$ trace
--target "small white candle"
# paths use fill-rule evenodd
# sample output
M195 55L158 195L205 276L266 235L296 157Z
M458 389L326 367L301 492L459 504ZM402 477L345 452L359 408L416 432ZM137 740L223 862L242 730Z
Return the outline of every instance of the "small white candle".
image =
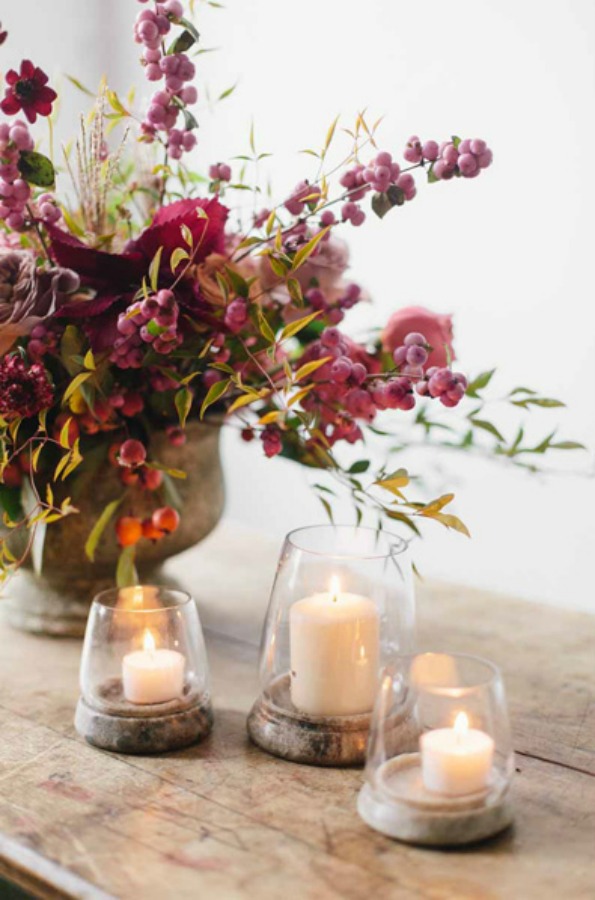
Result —
M290 609L291 698L295 707L305 713L318 716L349 715L370 712L373 708L378 682L379 656L379 618L376 604L369 598L351 593L342 593L337 579L333 577L329 592L317 593L298 601Z
M462 712L457 715L453 728L444 728L428 731L421 736L420 741L422 776L426 790L451 796L461 796L482 791L488 785L494 750L494 741L490 736L481 730L469 728L467 715Z
M168 701L179 697L183 694L185 661L184 656L176 651L162 648L156 649L152 632L147 629L144 634L143 649L126 654L123 659L122 672L124 696L129 702L137 704L150 704Z

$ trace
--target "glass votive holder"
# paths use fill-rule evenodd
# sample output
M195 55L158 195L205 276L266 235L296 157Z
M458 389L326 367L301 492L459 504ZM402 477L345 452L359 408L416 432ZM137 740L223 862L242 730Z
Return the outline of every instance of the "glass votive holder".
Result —
M163 587L138 585L133 587L103 591L93 599L85 635L80 670L80 696L74 722L78 732L90 743L103 749L134 754L157 753L184 747L199 741L211 731L213 721L207 658L197 607L188 593Z
M415 611L412 572L407 543L394 535L370 528L331 525L301 528L290 533L284 542L263 631L260 668L261 694L248 717L248 731L253 741L266 751L292 761L317 765L340 766L363 764L372 711L382 668L398 654L413 651Z
M365 781L358 798L358 811L367 824L386 835L410 843L432 846L460 845L480 841L501 831L512 822L510 788L514 766L506 700L502 677L497 667L486 660L463 654L425 653L400 658L383 674L374 712L366 762Z

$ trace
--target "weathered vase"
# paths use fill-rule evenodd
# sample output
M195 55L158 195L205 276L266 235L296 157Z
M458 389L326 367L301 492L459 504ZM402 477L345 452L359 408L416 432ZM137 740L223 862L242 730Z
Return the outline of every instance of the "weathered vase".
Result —
M120 551L111 524L105 531L92 563L85 557L84 546L95 521L108 503L120 496L122 488L116 468L105 462L87 482L81 479L71 499L79 512L48 526L44 543L42 572L36 575L29 560L8 586L2 605L9 622L22 630L58 636L83 636L90 603L97 592L114 585L116 564ZM159 582L158 570L165 560L196 544L210 533L221 517L224 503L224 485L219 450L220 428L215 424L191 423L186 428L187 442L181 447L172 447L164 433L155 433L151 439L150 454L168 468L184 470L187 478L172 480L180 502L181 522L176 532L155 543L143 540L139 543L136 563L141 582ZM156 496L139 488L132 488L119 514L132 514L142 518L150 515L155 506Z

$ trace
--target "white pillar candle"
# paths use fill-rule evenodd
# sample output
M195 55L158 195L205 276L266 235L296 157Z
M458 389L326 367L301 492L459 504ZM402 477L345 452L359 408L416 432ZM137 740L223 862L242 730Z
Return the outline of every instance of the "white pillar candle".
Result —
M482 791L488 785L494 750L494 740L482 730L468 728L468 719L465 713L458 713L453 728L435 729L422 734L420 741L422 776L426 790L451 796L461 796Z
M156 649L152 633L147 629L144 634L143 649L129 653L123 657L122 672L124 696L129 702L137 704L149 704L165 702L179 697L183 694L185 662L184 656L176 651L162 648Z
M379 656L379 618L376 605L370 598L341 591L337 580L333 578L330 591L311 595L293 604L290 615L291 699L297 709L307 714L320 716L356 714L370 712L373 708L378 682Z

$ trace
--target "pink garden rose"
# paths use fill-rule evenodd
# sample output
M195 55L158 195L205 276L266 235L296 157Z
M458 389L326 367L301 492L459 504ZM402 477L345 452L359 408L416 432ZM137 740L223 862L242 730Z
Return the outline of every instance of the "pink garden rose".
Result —
M399 346L403 344L404 339L409 333L416 332L423 334L432 348L427 365L444 367L448 364L447 347L451 360L456 358L452 343L453 339L452 317L448 314L436 313L423 307L412 306L398 310L389 319L382 333L382 346L385 351L392 352Z

